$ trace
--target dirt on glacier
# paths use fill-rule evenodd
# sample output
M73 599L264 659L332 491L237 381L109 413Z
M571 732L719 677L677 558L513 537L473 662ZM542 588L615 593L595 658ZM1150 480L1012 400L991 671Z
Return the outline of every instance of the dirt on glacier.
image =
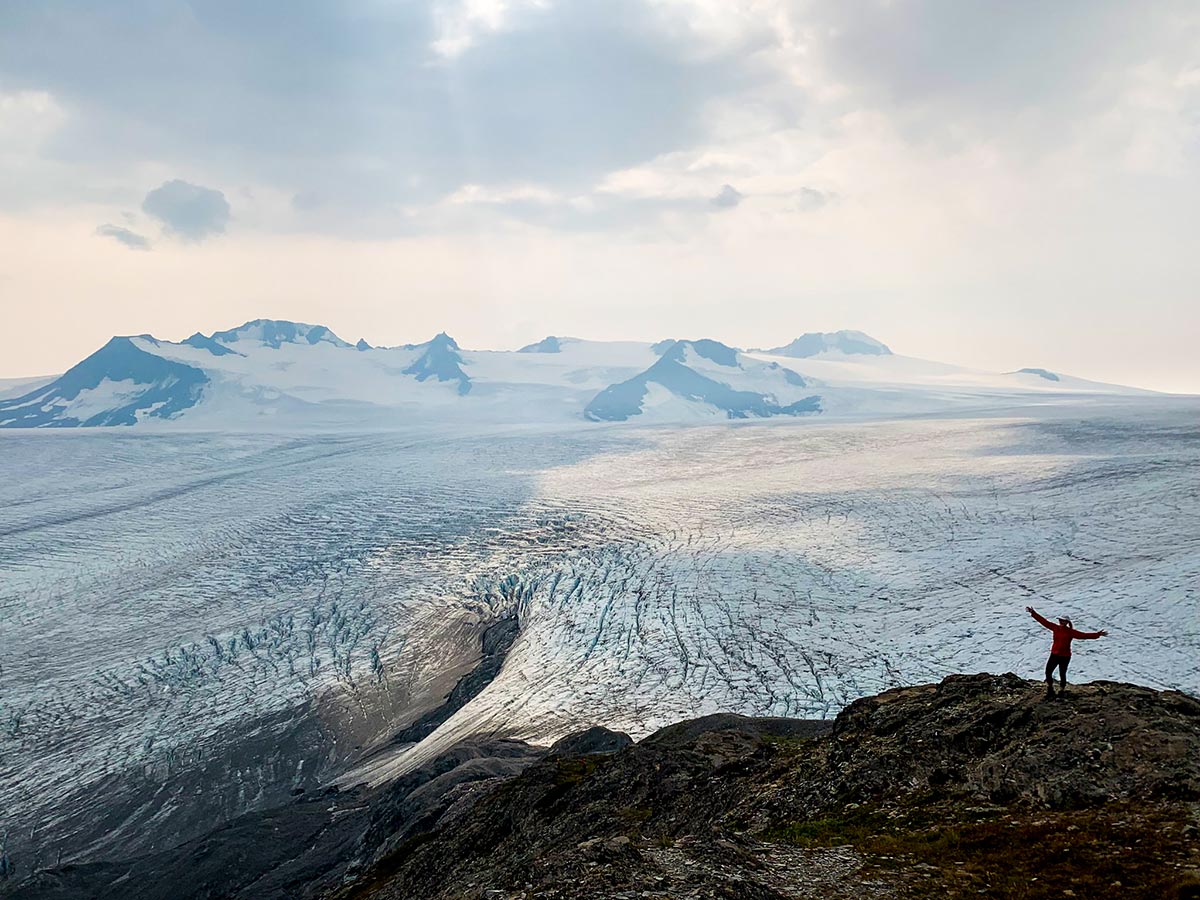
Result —
M814 898L1200 898L1200 701L1185 694L1111 682L1073 686L1062 700L1044 701L1041 685L1010 675L951 676L938 684L892 690L851 704L833 723L718 715L670 726L638 742L598 727L563 740L549 752L513 741L473 741L383 788L330 791L266 814L253 815L170 851L127 861L45 870L12 891L20 898L321 897L342 900L633 900L643 898L725 898L751 900Z

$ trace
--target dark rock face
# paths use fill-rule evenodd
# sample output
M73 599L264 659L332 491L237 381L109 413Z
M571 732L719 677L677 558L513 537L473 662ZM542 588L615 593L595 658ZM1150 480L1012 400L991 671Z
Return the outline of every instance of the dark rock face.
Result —
M947 677L941 684L898 689L852 703L834 723L715 715L670 726L638 742L597 726L562 739L549 751L506 740L466 741L421 769L378 788L313 794L276 810L247 816L174 850L127 862L47 870L14 891L19 898L200 897L588 900L673 897L748 900L839 898L1112 897L1159 900L1193 896L1188 867L1200 869L1200 701L1183 694L1108 682L1074 686L1064 700L1042 701L1042 685L1007 674Z
M381 788L342 791L332 788L298 797L294 802L268 811L244 815L202 837L169 850L118 862L69 865L41 872L1 895L21 900L181 900L185 898L234 898L284 900L328 896L345 881L368 869L395 846L429 829L467 795L475 802L497 784L513 778L545 752L516 741L466 741L429 764Z
M647 737L645 743L666 747L681 747L693 744L703 735L713 732L732 731L752 736L763 737L811 738L830 733L834 724L827 720L806 720L772 717L749 717L728 713L718 713L696 719L670 725Z
M1200 702L1185 695L1105 682L1077 687L1066 701L1043 703L1040 686L1007 674L950 677L940 684L896 690L851 704L834 724L720 715L674 725L614 753L596 756L551 755L484 797L452 825L398 848L372 879L349 890L347 896L378 898L557 898L703 897L707 898L1059 896L1076 884L1075 897L1180 897L1176 866L1200 865L1189 831L1200 795ZM1138 842L1141 854L1131 859L1122 842ZM1038 872L1042 888L1023 893Z
M1126 798L1200 801L1200 701L1179 692L1161 692L1126 684L1102 681L1071 689L1062 702L1046 702L1023 679L1011 674L1002 676L950 676L939 684L894 690L853 703L837 718L829 760L829 790L884 796L913 788L952 785L956 790L1006 803L1016 801L1057 809L1074 809Z
M633 744L633 740L626 734L598 726L594 726L583 731L562 738L551 747L548 756L553 757L571 757L616 752Z

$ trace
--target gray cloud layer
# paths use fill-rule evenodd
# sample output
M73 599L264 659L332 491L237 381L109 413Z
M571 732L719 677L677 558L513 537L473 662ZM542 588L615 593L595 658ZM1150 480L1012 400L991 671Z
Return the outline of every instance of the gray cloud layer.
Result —
M836 129L837 116L859 109L882 110L912 142L961 141L966 134L1042 148L1059 140L1079 114L1113 102L1113 72L1155 60L1166 49L1188 46L1189 32L1177 22L1187 3L1163 2L1151 10L1116 0L986 3L978 0L836 3L779 0L776 16L743 16L737 37L715 42L697 29L701 18L685 5L622 0L573 0L547 4L511 4L501 28L485 29L458 55L438 54L439 14L454 4L442 0L389 3L301 0L281 6L225 0L52 0L19 4L0 0L0 83L6 91L48 91L65 111L65 123L39 151L62 168L110 171L150 162L226 185L266 187L290 199L292 217L317 230L353 233L373 221L398 234L412 230L422 208L466 184L501 185L529 182L563 193L587 191L607 173L709 142L723 127L710 116L714 104L736 97L744 112L789 128ZM805 53L839 89L822 115L806 81L769 62L786 34L804 35ZM156 214L175 234L197 240L224 228L217 207L180 209L201 199L164 196ZM709 214L738 205L717 176L693 207ZM79 194L86 185L56 174L46 189ZM816 194L799 197L800 209L813 209L824 202ZM679 204L631 203L647 214ZM579 221L563 210L558 221Z
M145 237L124 227L106 223L97 227L96 235L113 238L131 249L140 250L150 250L150 243Z
M49 0L9 9L0 33L0 76L8 87L48 90L70 107L72 118L48 151L63 162L118 163L134 158L165 160L192 171L219 164L223 180L271 185L320 208L371 208L425 202L467 183L504 183L525 180L574 189L585 186L604 173L695 142L703 135L702 111L712 97L736 91L756 77L754 61L733 47L707 51L694 41L684 20L634 0L588 0L515 10L504 27L451 59L434 52L437 34L433 3L339 4L302 0L283 10L272 4L122 0L104 4Z
M143 211L162 223L167 233L192 241L197 241L223 233L230 217L230 207L222 192L176 179L165 183L147 193L142 206Z
M722 209L726 209L733 208L739 205L744 198L743 194L729 184L725 184L717 194L711 198L711 204L716 207Z

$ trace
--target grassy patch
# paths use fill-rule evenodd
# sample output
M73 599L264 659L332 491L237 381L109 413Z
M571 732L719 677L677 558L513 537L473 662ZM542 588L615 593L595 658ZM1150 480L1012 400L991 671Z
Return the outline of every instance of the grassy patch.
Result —
M559 785L577 784L594 773L606 759L598 755L561 759L556 762L555 783Z
M851 844L866 855L873 865L900 872L916 886L925 885L931 896L1037 900L1066 897L1165 900L1200 897L1200 887L1190 889L1188 868L1200 865L1200 854L1183 833L1189 817L1185 807L1157 807L1151 810L1123 804L1092 810L1065 812L1011 810L979 822L961 809L932 806L906 810L895 817L877 810L853 810L842 816L779 823L761 834L763 839L811 847Z
M877 814L864 813L804 820L780 824L767 829L761 836L764 840L787 843L805 847L825 847L846 844L859 844L872 838L878 831L886 826L886 817Z
M776 735L761 735L760 740L774 750L776 754L784 758L789 758L808 754L818 739L811 737Z
M640 824L650 818L654 814L651 809L643 807L624 807L617 811L618 817L627 822L633 824Z

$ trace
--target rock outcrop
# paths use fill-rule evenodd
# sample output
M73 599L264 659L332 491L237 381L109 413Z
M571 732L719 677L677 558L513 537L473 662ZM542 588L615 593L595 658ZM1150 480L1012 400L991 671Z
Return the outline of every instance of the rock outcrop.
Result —
M374 878L346 891L357 898L579 898L1020 897L1184 897L1200 862L1197 820L1200 797L1200 701L1186 695L1109 682L1075 687L1062 701L1044 702L1040 686L1012 675L951 676L939 684L900 689L855 702L830 724L717 716L676 725L612 754L546 758L483 799L451 829L438 829L383 861Z
M510 741L470 742L386 787L323 794L268 813L248 816L172 851L121 863L46 871L16 889L15 897L251 897L258 898L586 900L683 897L776 900L787 898L1186 898L1200 894L1200 701L1187 695L1110 682L1076 686L1062 700L1043 701L1041 686L1008 674L949 677L939 684L897 689L852 703L833 723L720 715L677 724L633 744L622 734L595 727L565 739L549 751Z

